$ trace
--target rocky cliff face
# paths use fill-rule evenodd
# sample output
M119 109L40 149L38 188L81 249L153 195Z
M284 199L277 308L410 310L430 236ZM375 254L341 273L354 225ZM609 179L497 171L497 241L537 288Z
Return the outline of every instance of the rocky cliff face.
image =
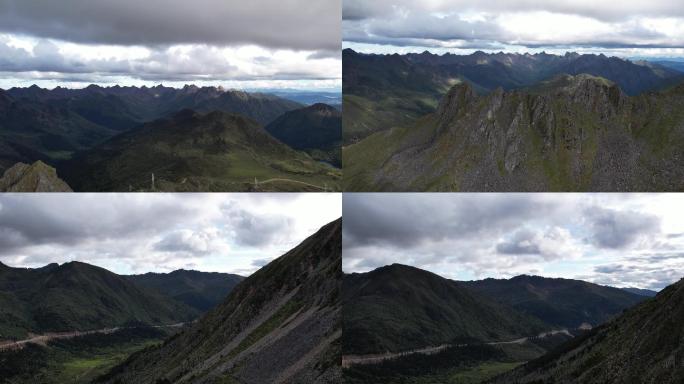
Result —
M18 163L5 171L3 176L0 180L0 192L73 192L71 188L62 180L58 177L55 169L40 161L38 161L31 165L22 163Z
M561 190L566 191L619 191L684 190L684 157L681 153L684 137L684 93L676 88L669 91L632 97L626 95L613 82L587 75L563 75L526 90L506 92L499 88L485 96L478 96L468 84L458 84L445 96L435 114L427 116L412 126L374 135L354 146L344 153L346 184L353 191L368 185L380 185L383 189L406 190L529 191ZM380 152L386 156L362 164L356 162L366 153L376 151L379 144L388 147Z
M191 328L168 340L160 347L149 349L134 355L99 381L108 383L245 383L336 383L341 381L340 339L341 335L340 302L339 298L342 279L341 264L341 219L325 226L298 246L240 283L223 303L209 313Z
M492 381L496 383L588 383L681 383L684 376L684 326L684 280L665 288L655 297L626 311L623 315L583 336L571 341L562 348L539 359L534 360L519 368Z

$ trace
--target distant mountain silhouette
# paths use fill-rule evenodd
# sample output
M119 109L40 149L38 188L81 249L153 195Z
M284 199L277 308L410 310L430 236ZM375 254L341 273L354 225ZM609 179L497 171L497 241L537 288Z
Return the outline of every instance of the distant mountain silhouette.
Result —
M487 296L556 327L575 329L584 325L597 326L609 320L624 310L646 299L645 297L616 288L598 285L578 280L521 275L510 279L491 279L463 282L464 285Z
M199 311L204 312L212 308L224 300L232 289L245 278L240 275L212 272L203 272L191 270L177 270L169 273L151 273L125 276L130 280L139 285L154 290L185 304Z

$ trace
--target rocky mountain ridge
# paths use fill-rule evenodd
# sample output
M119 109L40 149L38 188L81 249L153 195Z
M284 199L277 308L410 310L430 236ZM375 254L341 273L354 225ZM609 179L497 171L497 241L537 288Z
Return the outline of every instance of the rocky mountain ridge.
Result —
M679 150L684 141L684 88L680 86L663 91L628 97L616 84L604 79L584 74L576 76L562 75L524 90L506 91L499 88L482 97L467 83L455 84L444 97L434 113L418 120L411 126L381 132L345 149L345 181L349 190L374 189L382 190L539 191L555 190L572 191L673 191L684 190L684 157Z

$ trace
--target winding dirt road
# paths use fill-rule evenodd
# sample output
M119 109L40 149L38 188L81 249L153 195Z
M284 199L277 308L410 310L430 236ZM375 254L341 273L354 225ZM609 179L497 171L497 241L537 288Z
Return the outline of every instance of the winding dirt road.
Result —
M96 334L111 334L124 329L146 328L144 327L114 327L95 330L48 333L40 335L37 335L29 333L29 338L22 340L15 341L7 340L0 340L0 351L13 350L23 349L27 344L34 344L45 345L50 341L60 339L69 339L81 336ZM175 323L177 324L148 326L152 328L169 328L182 327L186 323Z
M433 346L394 353L389 352L382 354L354 355L346 355L342 356L342 367L347 368L353 365L366 365L377 364L387 360L396 359L405 356L415 354L420 354L429 355L438 353L450 347L463 347L479 345L493 345L516 344L521 344L531 339L543 338L559 334L564 334L573 338L573 335L566 329L560 329L541 333L534 336L525 337L507 341L491 342L475 344L445 344L437 346Z

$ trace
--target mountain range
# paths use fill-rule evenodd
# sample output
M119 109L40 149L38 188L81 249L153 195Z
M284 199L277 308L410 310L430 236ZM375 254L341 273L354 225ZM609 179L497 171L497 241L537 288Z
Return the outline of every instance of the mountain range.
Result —
M578 280L523 275L508 279L491 279L463 282L466 287L481 293L501 303L511 306L521 312L535 317L556 328L578 329L583 326L595 327L609 320L623 310L646 299L643 295L617 288L609 287Z
M553 352L502 375L491 381L493 383L588 383L680 383L684 373L684 364L682 364L682 348L684 337L684 281L680 281L665 288L654 297L625 311L622 315L563 345Z
M416 268L398 264L394 264L366 273L345 275L343 289L343 353L357 355L390 352L398 352L450 343L454 344L508 340L540 333L545 329L544 323L467 288L462 284Z
M577 280L548 278L522 275L509 279L488 279L476 281L454 281L418 268L393 263L367 273L356 273L345 275L343 293L344 333L343 342L345 354L366 354L403 351L437 345L511 340L552 330L590 328L600 324L647 298L618 288L608 287Z
M16 268L0 265L0 332L2 339L23 337L30 333L84 331L139 324L159 325L190 321L198 315L198 311L163 295L136 285L125 278L102 268L79 262L71 262L60 265L52 264L36 269Z
M254 273L236 286L225 300L190 327L158 346L148 348L131 356L125 362L95 382L110 383L335 383L341 381L340 355L341 319L339 298L342 280L341 263L341 218L322 228L299 245Z
M173 124L178 115L191 114L206 116L239 116L251 122L247 128L255 130L254 137L271 136L263 127L290 111L305 109L299 114L311 125L296 128L293 136L291 126L283 128L289 145L274 139L283 149L279 150L277 159L272 158L273 152L261 151L261 142L241 141L238 146L243 153L224 153L223 163L230 161L231 166L243 169L244 173L218 172L219 180L214 180L216 169L193 169L192 164L200 162L207 151L219 152L226 149L216 145L208 149L194 139L193 135L207 135L197 127L183 126L167 136L163 130L157 131L154 139L165 143L160 154L158 148L135 148L164 157L173 156L180 164L174 164L176 171L179 167L193 173L174 175L168 182L169 190L190 190L198 185L177 186L181 180L197 178L196 184L229 190L234 187L241 190L255 178L294 180L297 182L287 181L285 187L275 186L273 190L297 190L297 186L328 184L334 189L340 174L334 167L326 167L303 152L308 152L316 159L339 165L339 151L335 150L334 136L342 134L335 129L342 123L333 119L330 126L321 126L319 121L305 118L309 115L317 115L318 108L308 112L305 105L273 95L188 85L181 89L160 86L152 87L101 87L93 85L83 89L56 88L50 91L36 86L0 91L0 173L19 162L32 163L39 160L57 168L58 175L75 172L61 169L68 166L74 158L97 157L102 167L121 169L126 180L120 181L102 169L91 169L95 173L77 172L84 180L76 180L74 189L112 186L107 190L149 189L150 183L139 185L139 179L151 180L151 174L159 170L144 163L126 164L127 159L118 159L115 155L101 156L97 151L107 148L131 154L135 150L117 147L128 140L146 140L146 127ZM234 127L218 127L226 121L220 118L210 122L217 131L230 132ZM311 183L312 178L305 175L320 172L315 179L321 183ZM319 141L296 142L297 138L307 140L315 136ZM263 188L271 191L272 184ZM125 172L136 172L133 176Z
M680 150L684 145L684 83L661 91L629 96L616 84L604 78L582 74L577 76L561 75L527 88L508 91L499 88L482 96L467 82L455 84L442 99L434 112L426 115L405 126L379 132L343 150L345 169L345 190L352 191L589 191L684 191L684 158Z
M69 262L61 265L50 264L40 268L13 268L0 263L0 339L18 339L30 334L40 334L55 332L87 331L126 326L149 325L165 325L191 321L220 302L243 277L236 275L181 270L166 274L159 273L127 276L118 275L103 268L80 262Z
M648 302L650 298L619 289L575 280L522 275L509 279L487 279L476 281L454 281L415 267L393 264L365 273L345 274L343 288L343 364L348 383L443 383L478 382L511 369L522 363L554 353L557 349L582 339L588 332L614 320L624 312Z
M406 124L435 110L441 97L455 83L466 82L478 93L485 94L500 87L506 90L525 88L562 74L571 75L587 74L608 79L622 88L627 95L634 95L667 87L684 79L684 73L671 67L648 61L633 61L602 55L568 53L564 55L503 53L488 54L479 51L469 55L457 55L451 54L437 55L426 51L421 54L390 55L362 54L346 48L343 52L343 87L345 116L344 125L344 143L351 144L375 132Z

